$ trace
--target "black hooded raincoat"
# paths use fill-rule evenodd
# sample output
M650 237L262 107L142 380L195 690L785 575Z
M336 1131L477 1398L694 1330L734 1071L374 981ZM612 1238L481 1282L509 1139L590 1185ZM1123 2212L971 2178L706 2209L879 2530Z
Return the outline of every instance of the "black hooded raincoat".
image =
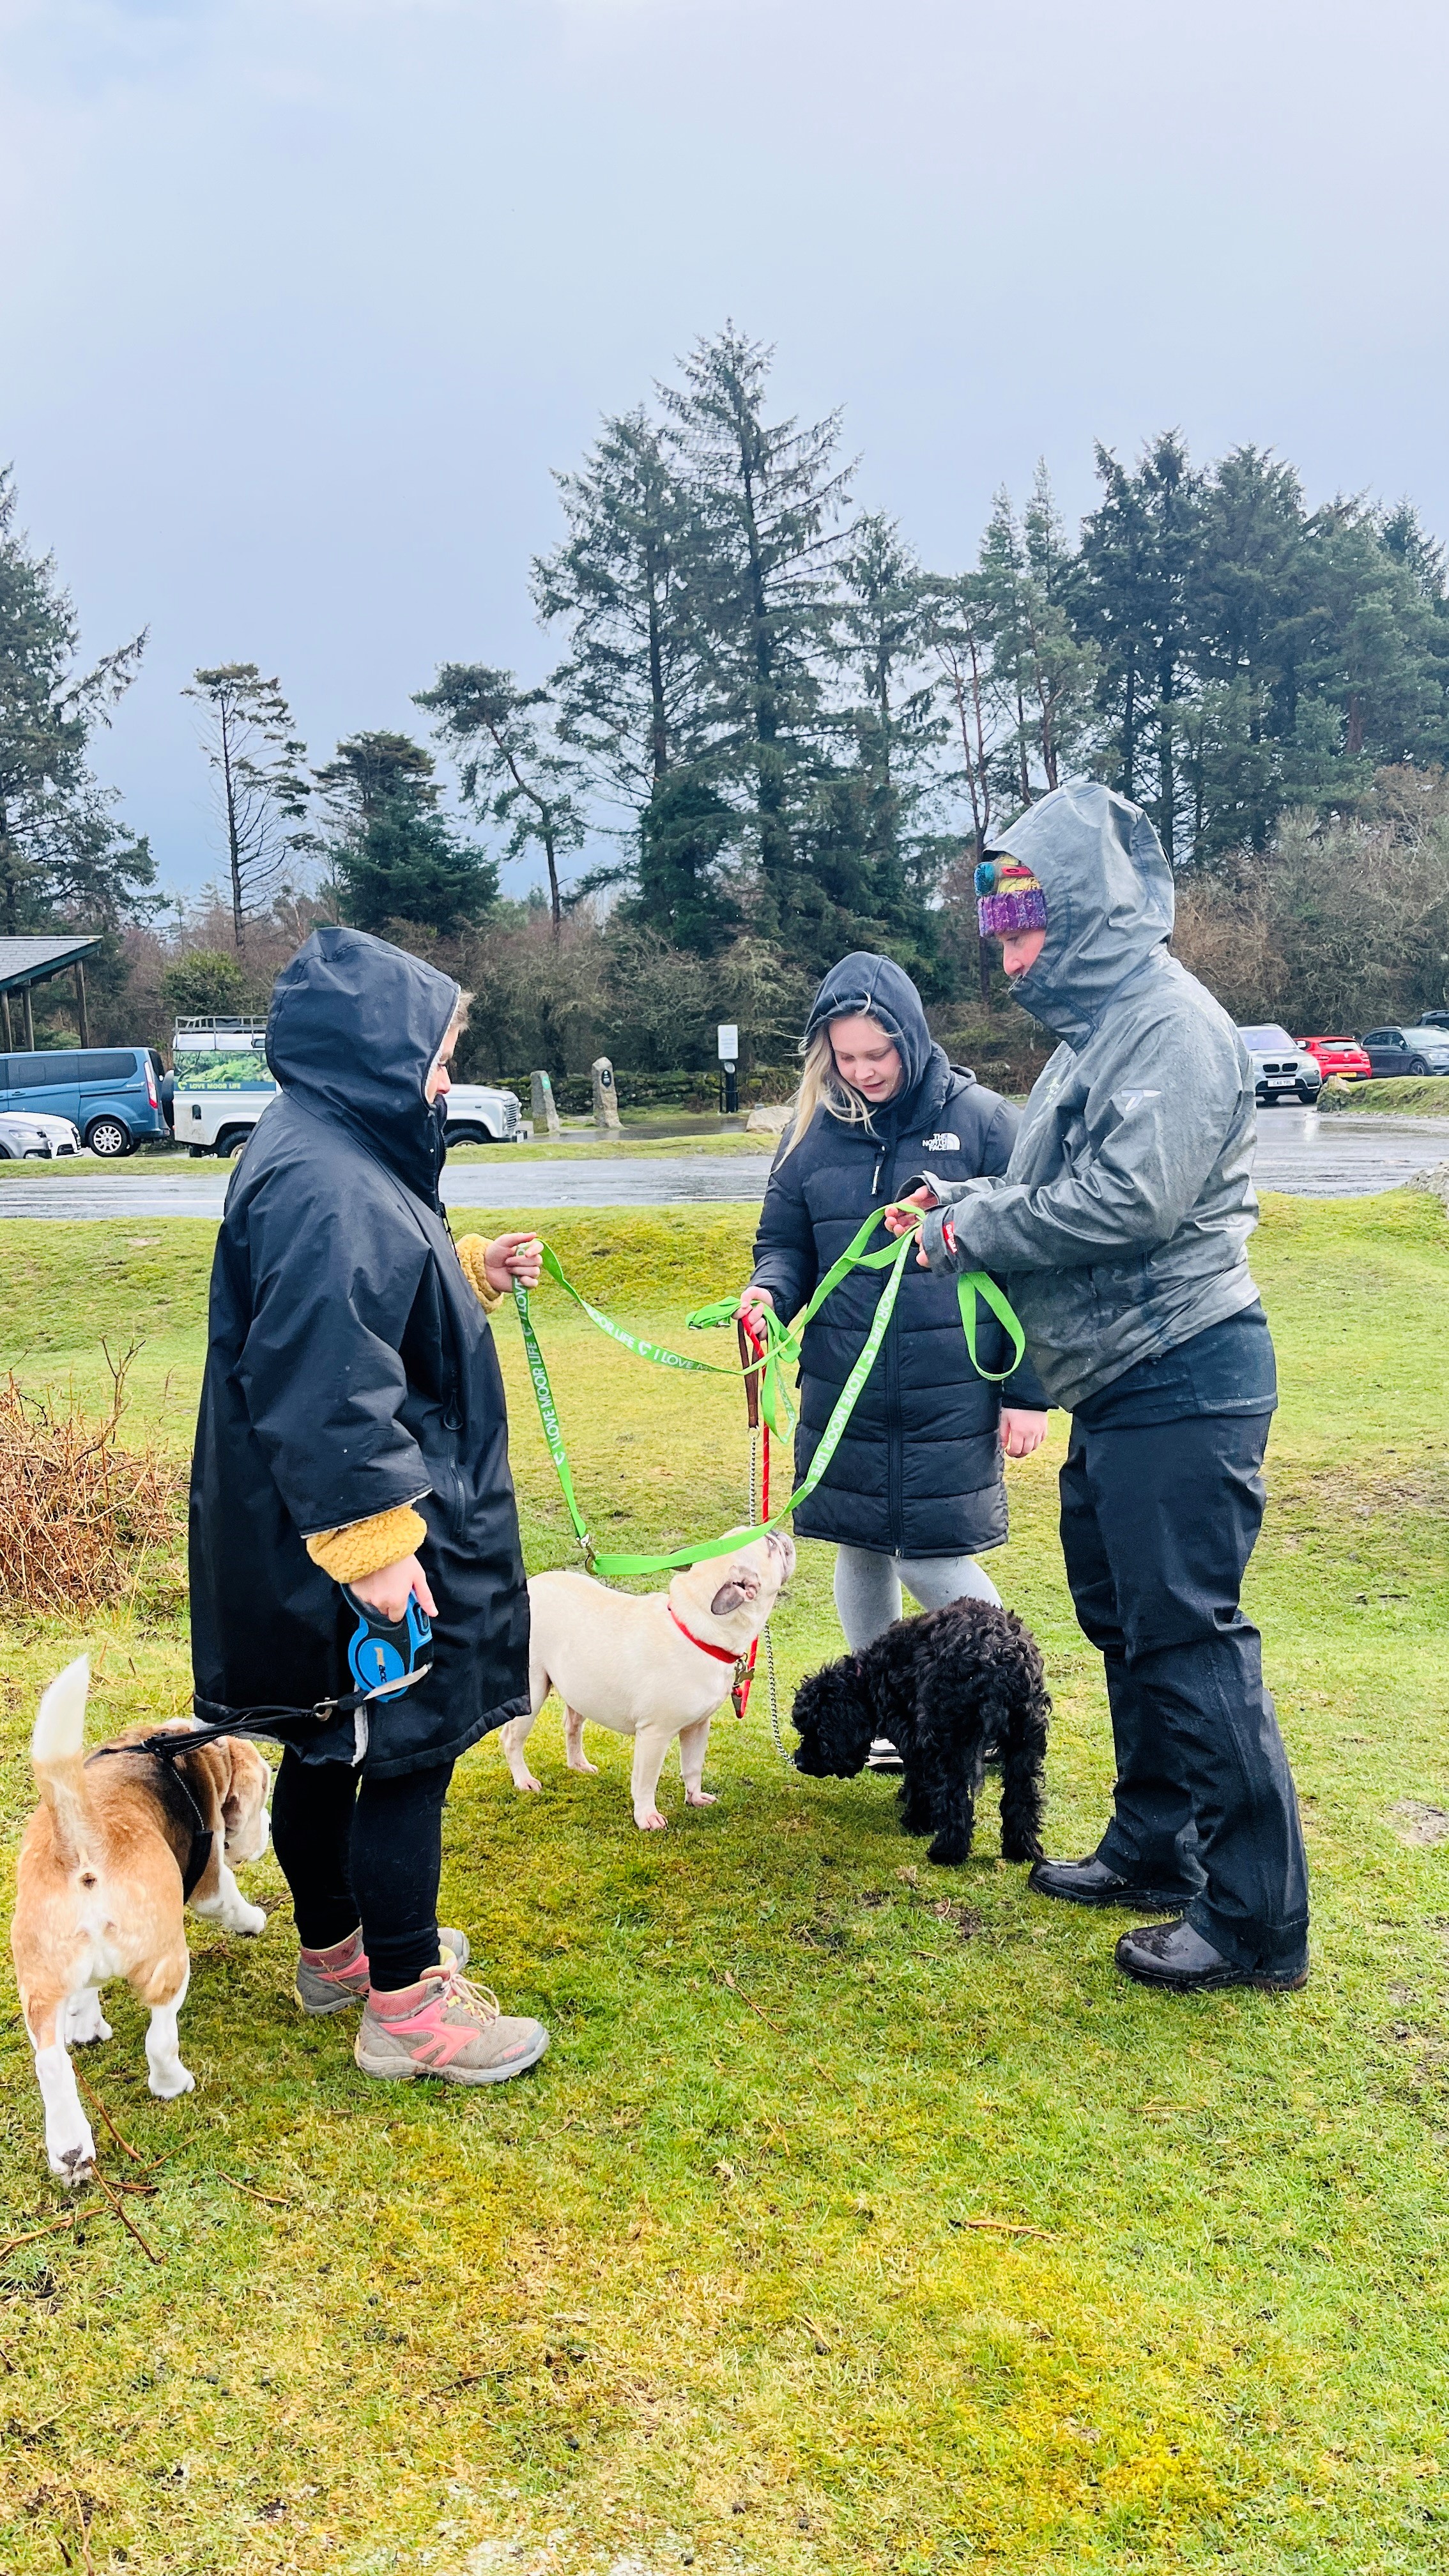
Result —
M191 1478L190 1557L194 1680L198 1698L236 1708L271 1702L303 1707L352 1688L345 1652L354 1624L337 1585L306 1554L304 1538L412 1503L428 1524L422 1556L436 1603L432 1671L396 1698L370 1704L367 1768L380 1776L450 1760L527 1705L528 1604L507 1450L504 1396L490 1328L457 1259L437 1192L444 1152L442 1114L425 1101L424 1082L453 1017L459 988L431 966L362 933L333 926L315 932L277 980L267 1029L267 1060L282 1089L247 1146L229 1189L212 1274L208 1352ZM320 1731L305 1720L280 1730L305 1758L353 1758L351 1718Z
M913 1559L973 1552L1005 1541L1008 1517L999 1440L1000 1404L1043 1409L1047 1401L1029 1364L1017 1370L1004 1390L976 1375L966 1349L954 1280L931 1278L910 1261L885 1344L822 1483L794 1516L795 1534ZM933 1044L915 985L894 961L861 951L847 956L823 981L813 1003L806 1038L834 1017L865 1012L880 1022L897 1046L905 1070L902 1091L872 1116L869 1132L820 1110L795 1150L778 1158L770 1176L757 1239L753 1282L770 1290L781 1318L792 1318L872 1210L884 1208L929 1161L932 1169L959 1179L1006 1171L1018 1113ZM866 1338L884 1283L883 1272L856 1271L834 1292L803 1338L796 1476L805 1476L843 1384ZM995 1317L979 1307L978 1350L985 1369L1004 1369L1011 1349Z

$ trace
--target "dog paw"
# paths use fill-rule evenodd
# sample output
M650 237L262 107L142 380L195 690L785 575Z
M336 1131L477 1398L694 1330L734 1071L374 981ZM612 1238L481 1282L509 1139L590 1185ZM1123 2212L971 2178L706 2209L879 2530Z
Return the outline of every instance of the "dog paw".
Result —
M691 1807L708 1807L718 1802L717 1796L712 1793L686 1788L685 1794L686 1804Z
M531 1793L541 1793L543 1783L530 1772L520 1779L516 1777L514 1785L520 1792Z
M66 2033L67 2045L77 2046L110 2040L113 2035L112 2026L104 2019L97 1999L93 1997L86 2004L72 2002L68 2010Z
M635 1821L640 1830L655 1831L667 1830L668 1819L656 1809L641 1816L636 1812Z
M264 1930L268 1917L262 1908L250 1905L243 1905L239 1909L230 1928L249 1935L258 1935Z
M195 2078L178 2060L172 2067L152 2070L149 2079L149 2090L158 2099L171 2100L195 2089Z
M590 1776L599 1776L599 1767L581 1757L577 1759L569 1759L568 1768L572 1771Z
M90 2181L96 2153L92 2137L86 2127L82 2139L64 2148L48 2147L48 2161L51 2173L74 2191Z

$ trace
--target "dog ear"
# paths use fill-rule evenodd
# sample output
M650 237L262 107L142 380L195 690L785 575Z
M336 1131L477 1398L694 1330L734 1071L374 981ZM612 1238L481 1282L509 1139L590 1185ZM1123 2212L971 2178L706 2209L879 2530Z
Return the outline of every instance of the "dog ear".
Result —
M711 1615L720 1618L728 1617L747 1602L753 1602L758 1596L760 1588L759 1578L754 1569L738 1564L727 1580L714 1595L710 1605Z

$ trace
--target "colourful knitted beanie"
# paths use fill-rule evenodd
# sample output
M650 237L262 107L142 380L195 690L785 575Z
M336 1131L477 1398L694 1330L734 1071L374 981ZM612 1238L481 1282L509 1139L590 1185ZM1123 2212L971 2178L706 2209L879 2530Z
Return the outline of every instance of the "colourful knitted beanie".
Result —
M1010 937L1047 926L1046 898L1037 876L1027 864L1008 858L983 860L976 868L974 881L978 900L978 918L981 937Z

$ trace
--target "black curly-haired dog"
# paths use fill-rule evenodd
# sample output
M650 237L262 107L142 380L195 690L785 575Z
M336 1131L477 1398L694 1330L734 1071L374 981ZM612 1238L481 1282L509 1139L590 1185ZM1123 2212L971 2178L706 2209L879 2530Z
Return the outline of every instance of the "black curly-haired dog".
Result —
M897 1621L869 1646L805 1678L794 1700L793 1722L801 1737L795 1767L812 1776L854 1776L864 1769L872 1738L885 1735L896 1746L904 1767L902 1828L908 1833L934 1835L926 1858L946 1866L964 1861L970 1852L977 1803L988 1758L1002 1761L1001 1846L1007 1860L1039 1860L1049 1702L1037 1643L1014 1612L967 1597L943 1608Z

